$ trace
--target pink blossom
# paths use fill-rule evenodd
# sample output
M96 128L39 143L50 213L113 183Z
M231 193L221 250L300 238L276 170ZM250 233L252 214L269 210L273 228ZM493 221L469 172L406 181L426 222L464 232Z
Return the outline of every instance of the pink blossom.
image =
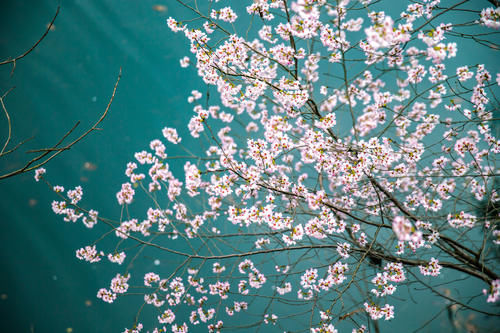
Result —
M433 258L432 257L430 261L427 265L423 266L419 266L419 267L421 274L426 275L434 276L438 276L442 267L437 259Z
M36 179L34 180L38 182L46 172L46 169L44 168L39 168L35 170L35 176L33 177Z
M481 11L480 18L480 22L481 24L494 29L500 29L500 7L495 8L489 7L491 8L486 8Z
M97 252L96 247L95 245L90 246L90 245L83 248L81 248L76 251L76 256L78 259L87 261L91 263L99 262L104 254L105 253L99 252Z
M161 323L169 324L173 323L175 319L175 315L172 310L168 309L158 316L158 321Z
M130 204L132 201L135 194L135 192L130 183L124 183L123 185L122 183L121 191L119 191L116 195L119 204L121 205L126 204Z
M189 57L186 56L181 59L180 60L180 65L182 68L186 68L189 67L190 63L190 61Z
M116 295L116 294L111 292L104 288L102 288L98 291L97 296L97 298L99 298L108 303L113 303L117 296Z
M500 280L497 279L497 280L492 281L491 286L489 291L484 288L483 293L488 296L487 301L487 302L492 303L493 303L497 302L500 298Z

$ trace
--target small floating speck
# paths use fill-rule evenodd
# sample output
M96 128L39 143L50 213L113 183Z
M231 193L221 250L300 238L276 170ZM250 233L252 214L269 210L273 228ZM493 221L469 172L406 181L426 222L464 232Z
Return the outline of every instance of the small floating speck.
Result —
M67 328L66 329L66 333L72 333L73 332L73 328L69 327Z
M86 301L85 299L85 306L89 307L92 306L92 301L87 299Z
M0 299L2 300L6 300L8 297L8 295L4 293L0 295Z
M97 165L93 163L89 162L85 162L83 166L84 169L88 171L95 171L97 169Z
M58 278L56 275L53 275L52 278L55 282Z
M95 96L93 96L91 100L93 101L91 102L96 102L97 101L97 97Z
M167 11L167 7L163 5L157 5L159 4L152 6L153 10L154 10L158 12L165 12Z
M56 29L55 25L53 23L51 26L50 23L47 23L46 27L50 30L48 31L55 31ZM49 27L50 26L50 29Z
M37 205L38 201L36 199L30 198L32 199L29 199L28 203L30 207L33 207Z
M160 264L160 260L159 259L155 259L154 261L154 265L157 266L161 265Z

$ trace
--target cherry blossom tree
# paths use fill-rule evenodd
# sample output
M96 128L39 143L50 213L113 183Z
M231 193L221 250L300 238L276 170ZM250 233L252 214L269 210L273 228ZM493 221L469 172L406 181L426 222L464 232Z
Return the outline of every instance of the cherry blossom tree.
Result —
M500 144L494 133L499 101L496 96L500 79L498 64L469 63L471 48L485 56L498 57L500 12L495 1L428 0L403 2L368 0L258 0L237 2L200 1L178 3L191 11L192 17L167 19L171 31L185 36L190 49L180 61L180 67L198 71L201 90L191 92L187 104L193 115L187 126L190 135L180 136L184 130L168 127L126 165L123 184L115 196L122 213L115 219L101 217L97 210L85 208L81 186L68 190L50 183L43 170L36 171L36 181L43 179L59 197L52 204L53 211L67 222L82 222L86 228L100 228L102 236L76 251L77 258L93 263L110 261L116 265L117 273L96 295L110 304L122 298L137 301L137 317L128 319L126 332L250 331L323 332L378 332L398 317L404 304L417 318L422 304L407 304L421 294L432 294L443 300L432 318L418 318L420 324L409 331L427 326L445 309L452 316L462 310L497 320L500 289L497 248L500 243L498 169L497 162ZM139 260L146 251L164 259L155 271L143 270ZM185 149L186 155L172 155L170 147ZM173 165L182 165L184 173L176 173Z

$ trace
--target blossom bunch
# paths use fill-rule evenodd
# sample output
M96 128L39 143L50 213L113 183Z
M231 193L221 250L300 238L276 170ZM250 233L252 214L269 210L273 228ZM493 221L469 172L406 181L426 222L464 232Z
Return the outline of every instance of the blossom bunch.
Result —
M419 266L420 272L424 275L437 276L439 275L442 268L442 267L439 263L438 259L433 258L432 257L430 261L427 265L423 265Z

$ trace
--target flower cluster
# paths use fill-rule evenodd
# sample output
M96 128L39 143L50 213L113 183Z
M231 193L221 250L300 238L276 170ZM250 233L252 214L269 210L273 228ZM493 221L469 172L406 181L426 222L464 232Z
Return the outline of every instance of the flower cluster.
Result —
M491 8L487 8L482 10L480 16L480 23L488 27L495 29L500 29L500 7L495 8L497 9Z
M424 266L420 265L419 267L421 274L426 275L434 276L438 276L440 273L442 266L440 265L438 260L434 258L431 258L430 262L428 264Z
M331 324L324 324L320 327L316 328L311 328L311 333L338 333L338 330Z
M376 320L383 318L386 320L390 320L390 319L394 318L394 306L388 305L390 304L385 304L382 308L377 305L374 304L364 303L365 311L370 315L371 319Z
M130 278L130 274L125 275L125 276L118 274L112 279L110 288L114 293L119 294L121 294L126 293L129 287L129 284L127 283Z
M492 303L497 302L500 298L500 280L498 279L493 281L492 282L489 291L485 289L483 291L484 294L488 296L487 301Z
M378 274L370 281L376 286L376 289L372 289L371 291L374 295L378 297L382 297L387 295L391 295L395 292L396 288L394 285L388 283L389 279L387 274L384 271L384 274L380 273L376 273Z
M91 263L99 262L104 254L102 251L98 252L95 245L90 246L90 245L83 248L81 248L76 251L76 256L78 259L87 261Z
M120 205L126 204L130 204L132 201L135 194L135 191L130 183L124 183L123 185L122 183L121 191L119 191L116 195L117 200Z
M34 177L35 181L39 182L41 178L42 180L42 176L46 173L46 169L44 168L39 168L35 170L35 175Z

